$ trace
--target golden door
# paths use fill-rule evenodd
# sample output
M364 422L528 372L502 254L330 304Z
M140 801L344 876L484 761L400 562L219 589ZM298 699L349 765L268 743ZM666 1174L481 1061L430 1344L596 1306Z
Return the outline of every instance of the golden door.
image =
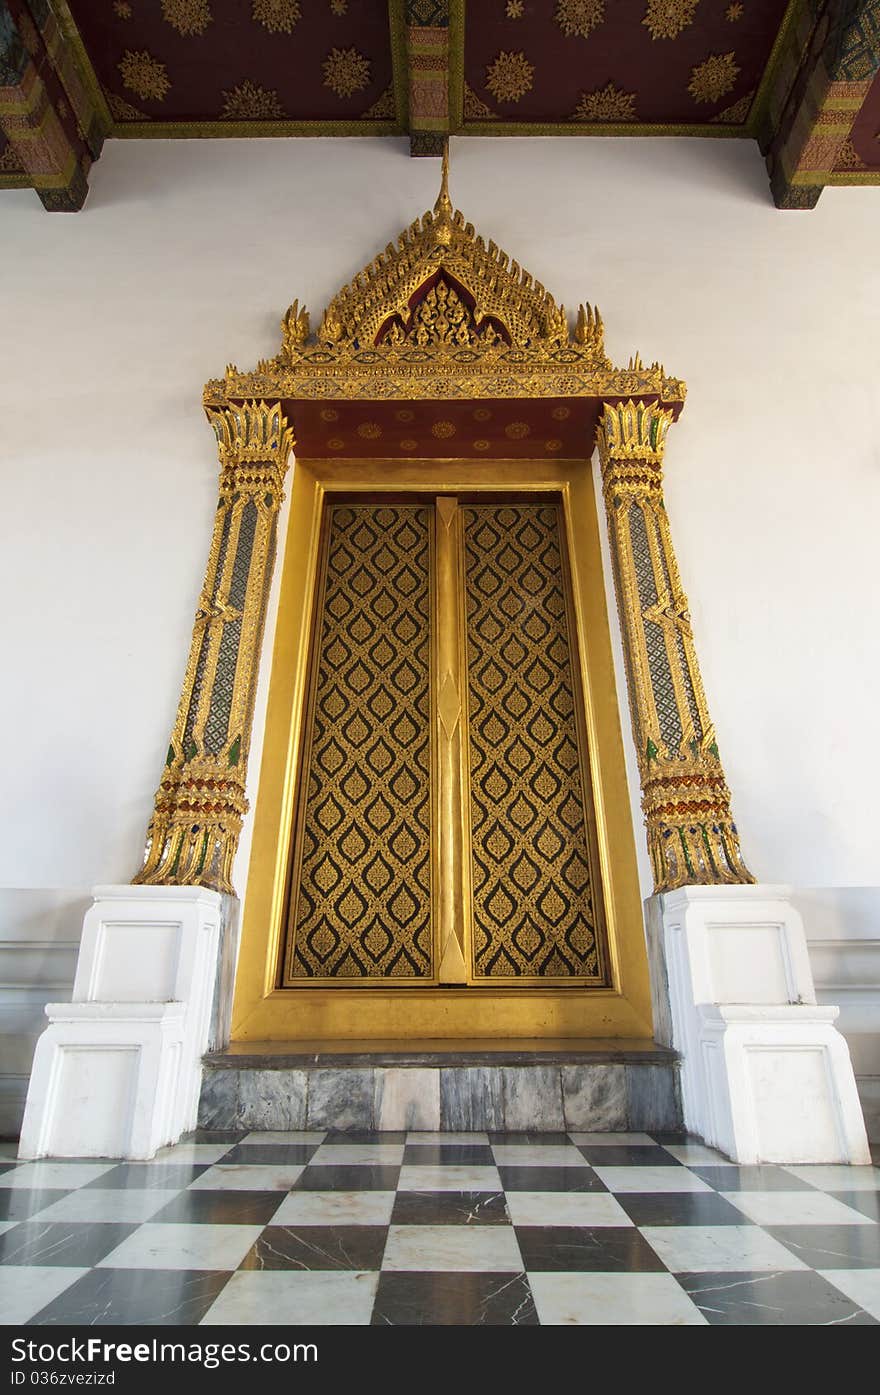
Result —
M281 987L444 984L607 987L610 979L562 508L558 495L325 498L295 827L291 854Z

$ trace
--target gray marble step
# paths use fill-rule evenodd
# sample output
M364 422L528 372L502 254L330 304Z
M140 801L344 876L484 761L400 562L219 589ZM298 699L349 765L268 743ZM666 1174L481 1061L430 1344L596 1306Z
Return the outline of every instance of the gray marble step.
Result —
M310 1043L237 1044L205 1057L199 1117L200 1127L221 1129L286 1130L302 1129L467 1131L471 1130L631 1132L676 1130L682 1128L677 1054L650 1042L592 1042L428 1043L413 1044L341 1043L336 1048Z

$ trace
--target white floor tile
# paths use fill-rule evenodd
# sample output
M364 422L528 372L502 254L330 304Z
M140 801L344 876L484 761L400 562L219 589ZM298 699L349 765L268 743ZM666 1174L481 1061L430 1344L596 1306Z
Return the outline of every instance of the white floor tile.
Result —
M607 1132L598 1133L590 1132L569 1132L569 1136L573 1142L580 1146L588 1145L593 1147L606 1146L657 1146L652 1138L647 1133Z
M541 1325L706 1325L706 1319L671 1274L655 1273L529 1273L529 1281Z
M7 1220L3 1221L0 1221L0 1235L14 1226L19 1223L17 1220Z
M607 1167L599 1163L593 1165L597 1176L613 1192L635 1192L648 1193L671 1192L707 1192L713 1190L707 1183L683 1166L615 1166Z
M813 1224L846 1225L872 1225L870 1218L821 1191L742 1191L722 1193L725 1199L758 1224L764 1226L808 1225Z
M851 1270L834 1269L821 1271L822 1277L837 1288L872 1316L880 1321L880 1269L857 1269Z
M235 1270L264 1228L258 1225L193 1224L183 1223L145 1223L104 1258L96 1267L137 1269Z
M253 1131L240 1141L244 1144L320 1144L326 1136L326 1130L312 1131L298 1130L300 1131Z
M163 1189L85 1188L71 1193L46 1207L31 1218L46 1222L142 1222L149 1219L181 1193L178 1189Z
M211 1164L221 1159L234 1145L228 1143L222 1144L204 1144L182 1143L160 1150L152 1159L146 1160L146 1165L155 1164Z
M671 1271L681 1273L694 1272L785 1271L809 1268L781 1244L756 1226L725 1226L646 1226L640 1227L641 1233Z
M486 1146L488 1142L488 1134L483 1132L429 1131L408 1131L407 1136L407 1144L425 1145L432 1144L438 1145L477 1146Z
M687 1144L666 1144L662 1145L668 1153L682 1163L712 1166L737 1166L726 1155L714 1149L697 1143Z
M403 1161L404 1143L368 1144L321 1144L311 1159L311 1165L337 1165L341 1166L362 1165L376 1165L397 1166Z
M590 1166L576 1147L571 1145L494 1144L493 1154L498 1165L539 1166L551 1167L570 1166Z
M880 1168L869 1166L827 1165L788 1166L785 1170L820 1190L831 1191L880 1190Z
M37 1190L58 1189L72 1189L83 1186L105 1174L118 1165L116 1161L103 1163L47 1161L43 1160L22 1164L11 1171L0 1174L0 1186L17 1188L24 1187Z
M382 1225L390 1223L396 1193L387 1191L348 1192L344 1191L305 1191L289 1193L273 1217L272 1225Z
M481 1191L500 1192L502 1188L500 1178L496 1167L456 1165L452 1166L428 1166L404 1164L400 1172L398 1187L399 1191Z
M303 1172L305 1164L275 1165L220 1164L211 1167L190 1184L190 1190L248 1190L257 1191L290 1190Z
M448 1271L521 1272L524 1268L514 1230L504 1226L477 1226L471 1227L440 1225L392 1225L389 1230L382 1267L384 1271Z
M326 1325L369 1325L379 1276L378 1272L331 1272L239 1271L233 1275L202 1320L201 1325L244 1325L297 1326Z
M619 1226L632 1226L633 1222L613 1196L608 1193L590 1193L574 1192L556 1193L544 1191L512 1191L507 1193L508 1210L513 1224L524 1226L578 1226L582 1227Z
M89 1272L87 1268L75 1267L49 1266L44 1267L17 1266L5 1268L1 1271L5 1280L0 1288L0 1322L7 1324L20 1324L25 1323L78 1279Z

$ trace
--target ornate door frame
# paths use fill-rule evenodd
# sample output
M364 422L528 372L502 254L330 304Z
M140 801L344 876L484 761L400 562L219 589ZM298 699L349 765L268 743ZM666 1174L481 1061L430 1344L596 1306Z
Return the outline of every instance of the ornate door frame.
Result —
M543 286L475 231L450 204L446 160L438 202L333 298L315 338L296 302L282 320L282 351L247 374L233 367L205 387L204 404L220 445L221 483L213 540L177 717L136 883L208 886L231 893L230 871L247 805L245 783L258 667L284 477L296 432L297 452L236 989L233 1034L239 1039L652 1036L649 985L590 464L595 439L599 452L646 825L657 891L688 884L751 882L741 856L723 771L705 698L663 500L662 465L666 433L684 405L685 384L635 357L617 370L604 353L602 318L581 305L574 328ZM341 989L277 989L277 975L321 498L327 489L478 490L499 487L558 491L564 504L573 571L613 984L608 990L395 989L392 994Z

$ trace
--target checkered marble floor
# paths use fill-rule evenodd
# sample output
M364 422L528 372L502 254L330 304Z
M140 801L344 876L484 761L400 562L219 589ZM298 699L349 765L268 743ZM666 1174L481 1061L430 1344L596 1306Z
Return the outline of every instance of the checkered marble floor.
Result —
M23 1325L204 1324L350 1325L871 1324L880 1321L880 1167L739 1167L683 1135L612 1134L244 1133L200 1132L146 1164L94 1160L17 1163L12 1145L0 1151L0 1321Z

